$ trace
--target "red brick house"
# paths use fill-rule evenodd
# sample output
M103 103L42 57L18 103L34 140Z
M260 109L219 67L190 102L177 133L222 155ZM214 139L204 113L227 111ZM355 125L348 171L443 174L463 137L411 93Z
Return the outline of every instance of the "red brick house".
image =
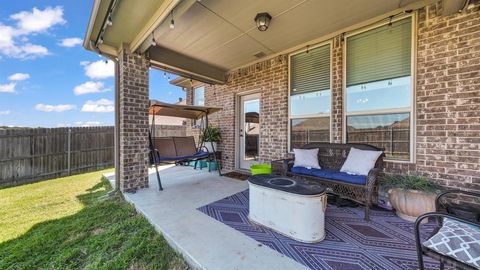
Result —
M387 156L385 171L389 173L418 173L427 175L442 185L454 188L480 190L480 4L476 1L366 1L260 1L245 3L225 1L167 1L135 8L138 14L128 18L128 27L120 28L132 3L109 1L96 1L84 47L118 60L117 69L118 86L117 93L119 153L118 168L123 191L147 186L148 76L149 67L179 74L186 80L187 103L221 106L224 110L211 116L211 123L221 129L223 140L220 147L225 170L247 169L251 161L244 152L244 128L248 121L246 114L250 112L259 113L257 161L264 162L288 156L292 146L314 141L327 141L337 143L360 142L376 145L385 149ZM254 20L255 14L268 11L272 17L267 31L258 31ZM198 132L197 128L189 126L189 132Z

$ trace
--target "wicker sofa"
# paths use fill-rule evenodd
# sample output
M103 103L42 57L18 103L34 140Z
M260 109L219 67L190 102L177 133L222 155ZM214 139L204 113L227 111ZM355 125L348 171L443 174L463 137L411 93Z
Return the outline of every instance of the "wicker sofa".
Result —
M313 175L305 168L295 168L292 172L294 158L285 159L272 161L272 173L274 174L287 176L319 182L329 188L329 192L352 200L365 205L365 220L369 220L369 212L379 175L383 168L383 161L384 153L378 159L373 169L369 172L368 176L350 176L345 173L339 173L337 179L332 179L328 177L322 177L317 174ZM319 165L324 169L339 171L346 159L351 148L364 150L383 151L375 146L364 144L347 144L325 143L310 143L300 148L305 149L319 149L318 153Z

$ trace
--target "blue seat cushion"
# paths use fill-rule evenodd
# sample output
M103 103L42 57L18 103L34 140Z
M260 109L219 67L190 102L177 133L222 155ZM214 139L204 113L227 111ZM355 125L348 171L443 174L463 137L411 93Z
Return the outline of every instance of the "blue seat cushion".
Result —
M336 172L329 178L336 180L353 184L363 185L366 183L367 177L363 175L354 175L343 172Z
M362 185L366 183L366 176L360 175L352 175L344 172L340 172L336 170L328 169L319 169L311 168L311 169L304 167L292 167L291 172L293 173L305 175L314 176L327 179L331 179L335 180L349 183L354 184L360 184Z
M192 160L206 158L209 156L208 152L202 151L203 150L199 151L193 155L187 156L166 157L164 156L157 157L157 162L168 161L173 161Z
M310 168L310 169L305 167L297 166L296 167L292 167L291 172L293 173L305 175L309 175L314 176L314 173L318 171L321 171L321 169Z

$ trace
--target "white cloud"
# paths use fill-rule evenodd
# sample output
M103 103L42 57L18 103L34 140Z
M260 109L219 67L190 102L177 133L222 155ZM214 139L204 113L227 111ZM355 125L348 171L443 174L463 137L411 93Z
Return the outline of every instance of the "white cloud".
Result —
M109 91L111 89L108 89L104 88L104 86L103 82L100 82L88 81L84 83L77 86L73 89L74 94L76 95L80 95L92 93L97 93Z
M94 126L98 126L102 124L101 122L97 121L91 121L81 122L83 121L78 121L74 123L76 126L89 127Z
M15 89L16 83L10 83L6 84L0 84L0 94L1 92L6 93L15 93Z
M112 100L104 99L100 99L96 101L89 100L83 105L81 111L84 112L100 112L105 113L114 111L114 104Z
M48 7L43 10L40 10L34 7L31 12L28 11L24 11L11 15L10 18L17 21L17 28L20 34L27 34L34 33L43 32L55 25L67 23L66 22L63 17L63 8L59 6L53 7Z
M59 45L63 47L74 47L78 45L82 44L82 39L80 38L66 38L62 40Z
M27 44L21 47L22 54L22 57L20 58L34 58L36 57L48 55L49 53L48 49L46 47L39 45L31 44Z
M109 60L106 63L103 59L95 62L86 62L82 61L80 65L84 65L85 73L85 75L92 79L104 79L115 76L114 75L114 65L113 61Z
M40 103L35 106L35 109L40 111L49 112L61 112L71 110L75 108L75 105L70 104L66 104L52 105L44 104Z
M63 8L58 6L56 7L47 7L43 11L33 7L32 11L24 11L11 15L10 18L16 22L16 26L9 26L0 24L0 55L4 55L11 58L24 59L32 59L43 56L48 55L49 53L47 48L40 45L28 43L28 39L27 35L43 32L45 32L54 25L63 24L66 22L63 17Z
M27 43L28 44L19 45L14 41L14 37L18 34L14 28L0 24L0 55L4 55L11 58L24 59L35 59L33 58L44 56L49 54L48 49L44 46Z
M5 111L0 111L0 115L8 115L12 112L9 110L3 110Z
M30 75L26 73L17 73L10 75L8 78L9 80L14 81L20 81L25 80L30 78Z

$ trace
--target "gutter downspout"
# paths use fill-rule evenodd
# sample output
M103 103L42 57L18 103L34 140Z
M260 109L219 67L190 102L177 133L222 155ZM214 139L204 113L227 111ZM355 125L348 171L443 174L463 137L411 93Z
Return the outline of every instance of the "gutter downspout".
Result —
M115 194L120 191L120 77L119 79L120 73L120 69L119 62L116 58L112 58L115 66L115 83L114 87L115 91L114 98L114 123L115 121L114 130L114 139L115 151L114 155L115 155L114 161L115 167L115 187L111 194Z
M111 55L100 52L92 40L89 45L90 49L91 49L101 55L114 62L115 70L114 78L115 76L114 85L114 133L114 156L115 178L115 186L113 190L107 194L107 198L113 196L120 191L120 114L120 77L120 69L119 62L116 56Z

